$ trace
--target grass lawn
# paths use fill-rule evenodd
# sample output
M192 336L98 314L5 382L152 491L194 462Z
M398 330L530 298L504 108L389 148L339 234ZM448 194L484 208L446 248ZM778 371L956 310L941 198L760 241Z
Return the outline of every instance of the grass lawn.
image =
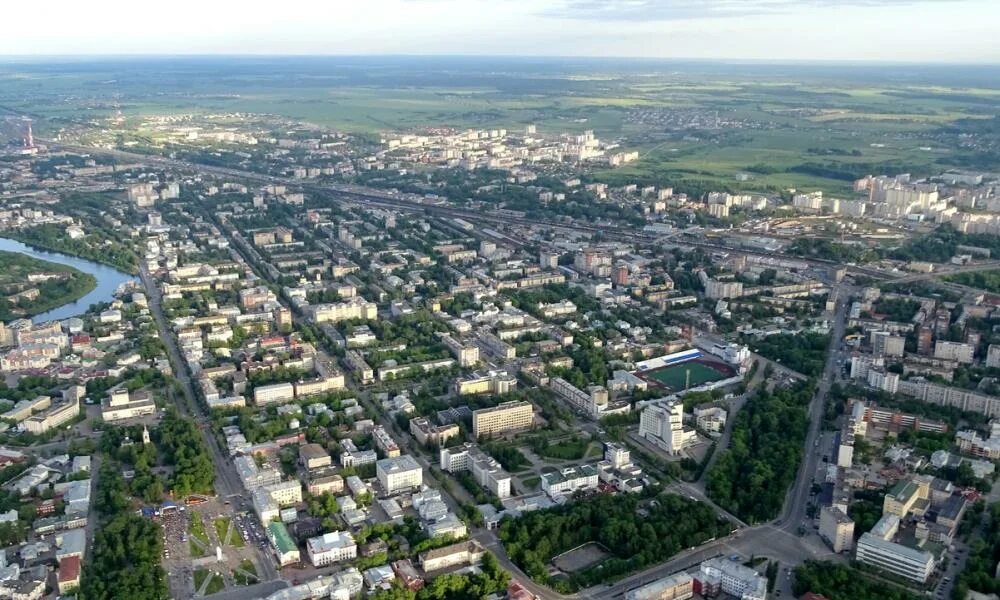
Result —
M228 543L227 536L231 520L224 517L213 520L213 524L217 533L220 544L224 545Z
M246 544L244 539L241 533L238 528L234 527L230 536L229 544L236 548L243 548Z
M601 445L599 444L592 443L589 447L586 453L586 458L590 458L599 457L603 455L603 450Z
M225 589L225 582L223 577L219 575L213 575L205 591L205 595L211 595L219 592Z
M527 488L531 489L535 489L539 486L540 482L540 477L532 477L523 480L523 485Z
M205 579L211 575L208 570L201 568L195 569L193 574L194 582L194 587L196 591L199 590L204 583Z
M259 579L257 575L256 569L252 562L248 559L245 559L240 562L239 568L233 571L233 578L238 585L251 585L257 583Z
M207 546L211 543L210 542L201 517L197 512L189 512L190 517L189 520L189 533Z
M192 558L198 558L202 557L207 556L206 552L202 548L202 546L198 545L192 538L189 542L190 554Z

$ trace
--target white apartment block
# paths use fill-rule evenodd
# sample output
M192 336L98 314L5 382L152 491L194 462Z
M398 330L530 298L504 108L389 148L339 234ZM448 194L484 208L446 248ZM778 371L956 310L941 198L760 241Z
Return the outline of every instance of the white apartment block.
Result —
M938 340L935 345L934 352L934 357L940 359L954 361L970 365L973 361L974 348L971 344Z
M254 388L254 403L260 406L274 404L292 402L295 398L294 387L292 383L278 383Z
M391 495L401 492L420 488L423 484L422 475L422 469L417 461L411 455L403 455L398 457L379 460L376 463L377 478L386 494Z
M511 496L511 477L496 460L486 454L473 444L468 443L461 446L441 449L439 455L439 464L441 469L448 472L470 471L478 483L502 500Z
M585 391L579 389L560 377L551 377L549 384L551 390L574 409L593 419L598 419L607 407L608 403L608 390L602 386L591 386Z
M377 319L377 305L367 301L360 297L355 297L346 301L332 304L318 304L309 308L314 318L317 323L334 322L357 319L372 320Z
M678 398L662 398L645 404L640 415L639 435L670 454L678 454L687 445L694 441L696 436L695 432L691 430L684 431L683 422L683 402Z

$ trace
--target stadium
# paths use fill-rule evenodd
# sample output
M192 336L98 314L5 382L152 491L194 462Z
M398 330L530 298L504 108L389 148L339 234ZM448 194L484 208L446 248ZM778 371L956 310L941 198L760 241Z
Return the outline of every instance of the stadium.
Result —
M697 349L692 349L643 361L637 364L637 370L634 374L653 385L675 393L699 389L711 389L720 385L728 385L728 380L739 377L737 371L730 365L714 357L707 356Z

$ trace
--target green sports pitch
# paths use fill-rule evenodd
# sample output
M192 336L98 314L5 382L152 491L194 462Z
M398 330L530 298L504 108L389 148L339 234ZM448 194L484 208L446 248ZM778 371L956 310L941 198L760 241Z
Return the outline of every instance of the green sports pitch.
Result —
M686 385L692 388L705 383L723 380L727 375L716 369L701 362L689 361L681 364L666 367L644 374L647 378L655 381L675 392L684 390ZM690 371L690 380L686 379Z

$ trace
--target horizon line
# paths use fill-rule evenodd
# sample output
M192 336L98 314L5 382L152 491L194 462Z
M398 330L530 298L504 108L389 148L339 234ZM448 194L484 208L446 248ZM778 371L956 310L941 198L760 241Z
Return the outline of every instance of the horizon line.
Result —
M180 52L172 53L136 52L130 53L62 54L26 53L0 53L0 61L28 60L41 62L49 60L98 61L117 59L133 60L138 59L203 59L207 58L236 59L354 58L359 59L381 58L432 59L493 59L516 60L567 60L655 62L722 64L847 66L935 66L1000 67L1000 62L863 59L829 59L692 57L666 57L611 55L536 55L514 54L384 53L364 54L336 53L264 53L228 52L196 53Z

